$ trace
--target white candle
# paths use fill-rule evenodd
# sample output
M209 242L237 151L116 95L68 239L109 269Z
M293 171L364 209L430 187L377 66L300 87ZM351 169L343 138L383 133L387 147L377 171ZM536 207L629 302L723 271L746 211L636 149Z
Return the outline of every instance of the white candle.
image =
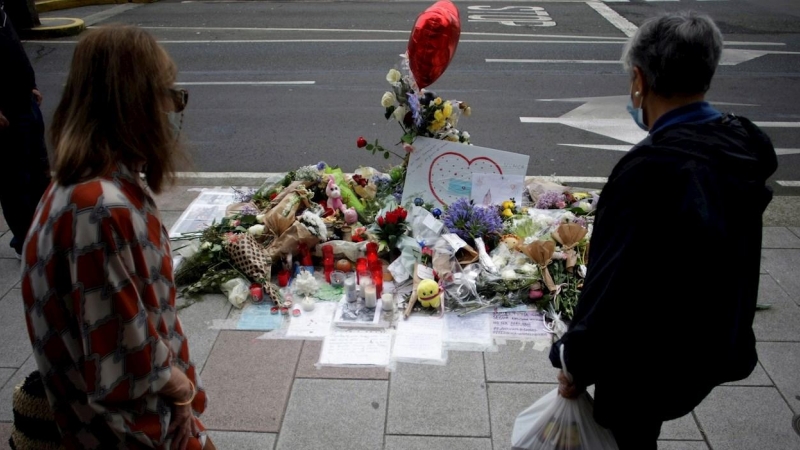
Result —
M355 280L354 278L346 278L344 284L346 297L348 302L354 302L357 300L357 296Z
M391 293L384 293L382 296L382 309L385 311L392 311L394 306L394 295Z
M365 307L372 308L376 307L377 299L376 290L376 286L369 285L364 288L365 303Z

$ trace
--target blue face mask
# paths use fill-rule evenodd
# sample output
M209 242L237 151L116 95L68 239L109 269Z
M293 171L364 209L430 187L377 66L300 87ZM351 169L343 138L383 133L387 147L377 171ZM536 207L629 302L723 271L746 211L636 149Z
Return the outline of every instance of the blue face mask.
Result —
M171 133L174 139L177 140L180 134L182 126L183 118L183 113L173 112L171 111L166 113L168 118Z
M649 131L649 129L644 122L643 115L643 108L634 108L632 99L629 99L629 102L627 106L627 110L638 127L645 131Z

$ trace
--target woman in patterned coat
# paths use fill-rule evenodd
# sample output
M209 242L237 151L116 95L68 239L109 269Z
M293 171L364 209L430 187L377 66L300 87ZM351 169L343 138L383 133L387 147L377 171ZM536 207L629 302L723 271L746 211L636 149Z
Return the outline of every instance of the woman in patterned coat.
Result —
M36 361L66 449L215 449L197 416L206 409L206 397L194 365L190 360L188 343L176 314L172 259L168 236L150 192L159 193L174 174L179 151L177 135L182 112L187 100L186 92L173 89L177 67L152 36L133 26L112 26L92 30L77 44L66 86L51 127L54 179L41 201L24 245L22 289L29 335Z

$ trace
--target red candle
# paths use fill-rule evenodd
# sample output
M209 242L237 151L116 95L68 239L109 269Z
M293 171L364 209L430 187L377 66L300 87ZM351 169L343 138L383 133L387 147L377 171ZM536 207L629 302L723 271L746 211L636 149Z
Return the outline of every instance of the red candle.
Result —
M281 270L278 274L278 285L281 287L285 287L288 285L290 276L290 272L287 270Z
M377 297L382 297L383 277L382 270L377 270L372 272L372 280L374 285L376 289L376 293Z
M366 258L359 258L356 263L356 271L358 279L357 280L360 284L360 280L363 273L364 274L368 273L368 263Z
M375 254L377 257L378 249L378 244L374 242L368 242L366 246L366 251L368 256L371 254Z

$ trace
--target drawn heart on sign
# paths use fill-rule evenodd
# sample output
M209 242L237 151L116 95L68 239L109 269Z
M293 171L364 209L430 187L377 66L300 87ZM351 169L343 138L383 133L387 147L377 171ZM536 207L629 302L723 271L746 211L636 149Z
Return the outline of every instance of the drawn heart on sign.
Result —
M452 201L464 195L456 195L449 188L456 180L471 186L472 173L486 173L503 174L502 170L496 162L487 157L478 157L470 159L461 154L454 152L445 152L434 159L431 163L428 176L429 188L436 199L443 205L447 205Z

